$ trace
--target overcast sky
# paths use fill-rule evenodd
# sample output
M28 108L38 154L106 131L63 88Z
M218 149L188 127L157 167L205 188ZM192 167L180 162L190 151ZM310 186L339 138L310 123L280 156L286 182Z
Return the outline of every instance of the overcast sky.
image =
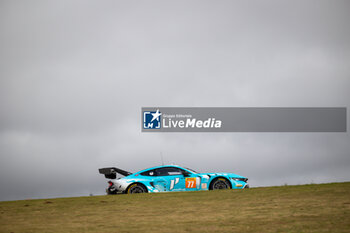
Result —
M350 107L350 1L213 1L163 1L27 1L1 0L0 6L0 200L5 200L102 194L107 186L106 179L97 172L99 167L114 166L133 172L149 167L161 164L160 152L165 162L187 166L202 172L232 172L248 177L251 186L259 186L350 181L350 133L141 133L140 112L142 106L183 107Z

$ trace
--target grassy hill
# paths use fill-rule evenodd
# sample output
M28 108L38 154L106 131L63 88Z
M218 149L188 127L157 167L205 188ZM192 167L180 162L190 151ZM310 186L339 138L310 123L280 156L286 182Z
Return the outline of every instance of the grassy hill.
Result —
M139 232L275 232L350 232L350 182L344 183L318 184L293 186L254 188L243 190L227 190L195 192L123 195L68 198L29 200L5 202L0 202L0 232Z

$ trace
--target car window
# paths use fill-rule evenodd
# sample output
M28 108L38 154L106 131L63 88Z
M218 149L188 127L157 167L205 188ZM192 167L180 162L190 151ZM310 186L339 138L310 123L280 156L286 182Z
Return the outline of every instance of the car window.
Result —
M141 175L146 176L155 176L155 170L150 170L148 171L147 171L140 173Z
M155 170L157 176L165 176L180 175L182 174L182 170L178 168L172 167L167 167L163 168L160 168Z

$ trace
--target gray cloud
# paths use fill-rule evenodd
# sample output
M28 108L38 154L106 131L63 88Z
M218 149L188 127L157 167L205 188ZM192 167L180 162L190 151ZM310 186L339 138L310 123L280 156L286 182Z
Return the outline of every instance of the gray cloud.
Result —
M107 181L96 172L98 167L114 165L133 171L159 164L161 151L166 162L182 164L201 171L232 171L249 177L253 186L341 181L350 180L349 133L287 133L145 134L141 134L139 117L141 106L236 106L273 107L277 106L296 107L349 106L350 68L350 30L347 26L349 3L345 1L299 1L295 2L279 1L250 2L230 1L155 1L151 2L93 1L33 1L2 1L0 9L0 176L0 200L94 194L103 193Z

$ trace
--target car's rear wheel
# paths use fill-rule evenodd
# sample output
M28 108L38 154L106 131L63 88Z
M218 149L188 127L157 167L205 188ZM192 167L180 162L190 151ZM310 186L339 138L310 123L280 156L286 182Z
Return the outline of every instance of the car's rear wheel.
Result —
M127 192L129 194L143 193L147 193L147 190L145 186L141 184L135 183L137 184L133 184L128 187Z
M224 178L217 178L213 180L210 185L210 190L225 189L229 189L231 188L230 184L228 180Z

